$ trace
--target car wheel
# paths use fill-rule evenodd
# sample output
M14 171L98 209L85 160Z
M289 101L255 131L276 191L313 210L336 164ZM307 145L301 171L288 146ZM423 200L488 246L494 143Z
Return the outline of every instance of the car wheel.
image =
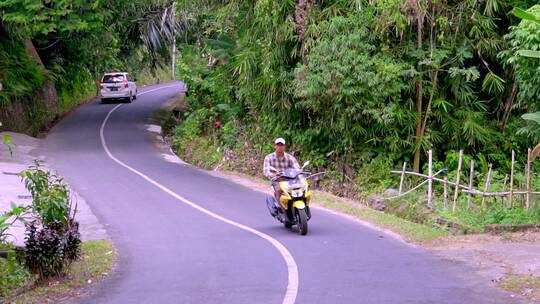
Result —
M125 99L125 100L127 103L131 103L132 101L132 96L130 92L130 96Z
M101 103L104 104L108 103L108 100L104 98L101 98Z

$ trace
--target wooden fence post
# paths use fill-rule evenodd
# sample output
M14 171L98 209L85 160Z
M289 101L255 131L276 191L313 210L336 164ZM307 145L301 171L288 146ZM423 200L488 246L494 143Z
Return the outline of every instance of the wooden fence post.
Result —
M452 211L454 212L456 211L457 203L459 192L459 186L460 180L461 170L463 155L463 150L460 150L459 155L458 167L456 179L454 197L453 203L453 207Z
M508 175L505 175L504 181L503 183L503 187L502 191L503 193L506 192L506 188L508 180ZM506 203L505 200L506 196L502 196L501 199L501 204L503 208L506 207Z
M403 189L404 178L406 169L406 164L408 163L404 162L403 165L403 167L401 175L399 189L398 194L401 194Z
M428 208L432 209L433 207L432 198L433 200L433 191L432 187L433 175L433 166L432 168L433 163L432 156L432 151L431 148L428 152Z
M469 190L473 191L474 173L474 159L471 159L470 166L469 186ZM467 203L467 208L470 208L471 204L472 197L472 193L469 193Z
M513 199L512 201L513 196L513 192L514 176L515 157L515 153L514 150L512 150L511 169L510 181L509 200L509 204L511 208L513 205Z
M448 208L448 177L445 176L444 179L444 195L443 193L444 199L443 197L444 203L444 207L445 209Z
M484 189L484 191L482 199L482 207L486 207L485 206L486 193L488 192L491 181L492 169L492 165L491 162L488 166L488 173L485 186Z
M528 155L527 159L526 184L527 182L526 189L527 193L526 194L526 208L529 209L530 207L531 186L531 161L531 148L528 148Z

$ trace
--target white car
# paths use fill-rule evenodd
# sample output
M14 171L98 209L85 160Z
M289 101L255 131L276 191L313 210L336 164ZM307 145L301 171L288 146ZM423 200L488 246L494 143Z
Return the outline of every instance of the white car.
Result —
M137 98L137 87L134 78L125 72L113 72L104 74L100 82L100 92L101 102L104 103L109 100L116 99L122 99L129 102Z

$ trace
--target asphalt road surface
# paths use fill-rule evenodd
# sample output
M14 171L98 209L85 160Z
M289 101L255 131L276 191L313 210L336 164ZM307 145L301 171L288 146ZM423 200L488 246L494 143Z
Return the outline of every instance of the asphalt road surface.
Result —
M130 104L107 104L93 103L82 106L62 120L47 137L44 148L49 161L84 198L107 229L118 251L119 261L117 271L102 283L92 296L74 301L80 303L371 303L516 303L515 299L493 287L476 275L473 269L434 256L424 250L412 247L372 229L367 228L348 218L314 208L308 236L301 236L284 228L269 216L261 193L213 176L189 166L167 162L161 156L145 126L150 116L167 100L178 94L183 87L181 82L143 88L137 100Z

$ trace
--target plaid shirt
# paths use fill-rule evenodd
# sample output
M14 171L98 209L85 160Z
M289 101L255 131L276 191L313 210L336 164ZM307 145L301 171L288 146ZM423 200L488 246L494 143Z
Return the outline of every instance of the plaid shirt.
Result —
M270 166L275 167L278 171L282 172L290 168L300 168L300 167L295 157L285 152L284 155L280 160L277 155L275 151L274 153L269 154L265 157L264 162L263 173L266 177L270 179L273 177L273 173L270 170Z

